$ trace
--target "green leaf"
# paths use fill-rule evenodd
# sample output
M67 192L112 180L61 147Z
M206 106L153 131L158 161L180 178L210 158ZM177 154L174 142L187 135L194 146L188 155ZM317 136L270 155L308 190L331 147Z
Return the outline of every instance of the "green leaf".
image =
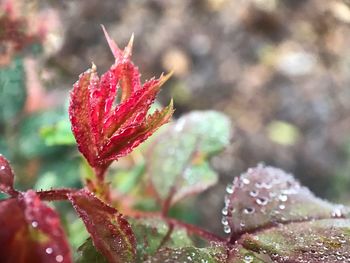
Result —
M170 125L160 133L155 141L149 147L149 151L146 157L148 166L149 178L156 192L162 201L170 198L172 204L189 195L201 192L217 182L217 175L210 167L207 161L209 157L221 150L228 144L231 132L230 123L229 119L223 114L213 111L204 111L202 112L194 112L186 115Z
M235 236L258 229L286 223L319 219L343 217L349 214L349 209L341 205L336 205L316 197L316 196L305 187L301 186L292 176L277 168L260 165L258 167L250 169L239 177L235 178L233 184L227 187L227 195L225 198L225 206L223 210L223 222L225 232L230 233L231 231L231 236Z
M302 186L290 175L277 168L260 166L250 169L239 177L235 178L233 185L227 186L227 194L223 211L224 216L222 221L227 232L231 232L230 243L235 245L230 251L228 263L261 262L330 262L347 262L350 258L350 224L348 207L333 204L315 197L307 188Z
M19 137L18 150L22 156L31 159L37 157L44 157L51 154L55 154L61 148L57 146L55 147L51 147L47 146L44 140L40 135L40 131L43 126L53 124L62 119L65 115L60 109L55 111L50 111L39 113L32 114L23 121L19 129Z
M50 125L43 126L40 131L41 136L44 138L45 142L48 146L61 145L75 145L76 143L75 139L71 130L70 124L67 118L63 120L61 120L54 124Z
M307 222L293 223L276 227L258 232L254 234L245 234L238 242L250 252L262 255L271 260L264 262L324 262L322 263L347 262L350 260L350 219L325 219ZM257 261L248 261L252 263Z
M145 166L144 162L140 162L142 163L137 164L130 169L126 170L127 169L119 169L112 175L111 180L112 188L117 189L118 189L120 193L126 194L132 192L130 191L136 190L136 188L140 182L142 177L144 174L145 170Z
M142 260L146 259L147 255L153 255L156 251L162 247L175 248L192 245L192 241L188 236L186 231L177 227L170 229L168 224L159 218L153 218L151 219L136 219L131 222L131 225L136 237L137 243L137 256L138 260ZM166 235L169 234L169 236Z
M0 69L0 123L5 123L16 117L22 110L24 106L26 98L25 77L25 73L22 59L16 57L8 67Z
M224 253L216 248L204 248L186 247L175 249L166 248L159 250L157 254L143 262L146 263L165 263L163 262L172 263L217 263L226 262L222 259L225 258Z
M108 263L107 259L100 253L97 251L93 245L91 238L90 238L86 240L86 241L78 250L78 256L75 260L76 263Z
M46 160L43 164L39 172L39 177L35 184L34 189L41 190L48 190L52 188L71 187L81 187L81 182L79 176L80 159L76 158L72 158L72 154L68 151L59 158L53 158L53 160Z

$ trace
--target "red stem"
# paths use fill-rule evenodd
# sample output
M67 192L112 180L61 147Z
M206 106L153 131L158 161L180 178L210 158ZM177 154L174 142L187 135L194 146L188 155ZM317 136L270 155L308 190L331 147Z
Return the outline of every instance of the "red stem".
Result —
M77 189L64 188L62 189L55 189L42 191L38 191L37 194L40 198L41 199L45 201L59 201L66 200L68 199L68 195L74 193L78 191Z

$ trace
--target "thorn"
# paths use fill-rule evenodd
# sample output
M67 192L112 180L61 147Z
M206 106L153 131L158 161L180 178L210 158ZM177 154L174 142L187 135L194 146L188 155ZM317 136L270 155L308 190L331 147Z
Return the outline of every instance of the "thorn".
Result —
M173 70L171 71L167 74L165 76L162 72L162 74L159 79L159 86L161 86L173 75L174 71Z
M93 61L92 63L91 70L94 72L96 72L97 68L95 64L94 63Z
M115 42L109 35L107 31L104 26L104 25L101 24L102 29L104 33L106 39L113 55L114 55L115 59L117 59L121 57L121 51Z
M130 58L132 54L132 51L134 39L134 33L132 33L132 34L129 41L127 46L125 47L124 52L124 57L126 58Z

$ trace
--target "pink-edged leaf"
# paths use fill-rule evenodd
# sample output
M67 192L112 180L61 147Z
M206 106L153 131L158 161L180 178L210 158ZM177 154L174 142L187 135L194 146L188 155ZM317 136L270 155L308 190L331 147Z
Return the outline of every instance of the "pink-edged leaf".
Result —
M86 190L82 190L69 196L69 198L77 212L84 222L92 238L95 247L112 263L131 263L135 262L136 252L136 240L132 230L129 224L123 216L115 209L104 203L92 194Z
M91 112L90 103L90 83L94 86L98 85L96 82L98 78L97 76L95 67L94 67L81 74L78 81L73 85L73 89L71 93L69 109L69 115L72 127L72 131L76 139L78 146L79 150L93 167L95 159L96 153L96 145L94 141L94 137L92 133L90 116Z
M222 211L223 215L222 223L223 223L225 232L230 233L232 238L234 239L243 233L255 231L258 229L270 227L277 225L310 220L345 217L349 214L349 209L341 205L336 205L316 197L314 194L305 187L301 186L292 176L277 168L260 165L255 168L251 168L245 173L240 176L235 178L233 184L227 187L227 194L225 198L225 206Z
M16 196L17 195L17 191L15 190L13 186L14 182L14 174L9 163L6 159L5 157L0 154L0 191L10 195L12 196Z
M29 262L46 263L72 263L69 246L63 230L61 226L58 214L54 210L43 203L33 191L29 191L15 198L7 199L0 202L0 248L1 262L6 263L25 263Z
M101 154L107 161L115 160L129 153L136 147L143 142L150 136L160 127L169 121L174 111L173 106L172 100L169 105L160 111L158 110L151 115L140 125L136 126L136 125L128 127L121 132L115 135L113 135L109 142L105 146L102 150Z

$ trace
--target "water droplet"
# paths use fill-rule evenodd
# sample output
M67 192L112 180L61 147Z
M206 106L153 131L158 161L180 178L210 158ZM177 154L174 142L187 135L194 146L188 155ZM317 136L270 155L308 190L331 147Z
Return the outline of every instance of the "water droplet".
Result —
M222 210L222 215L228 215L228 211L227 207L224 207Z
M249 195L252 197L256 197L259 193L259 191L257 190L254 190L250 191Z
M252 255L245 255L243 260L245 263L249 263L253 262L254 259Z
M253 214L255 211L255 209L251 207L248 207L246 208L242 211L246 214Z
M288 196L284 194L280 194L278 198L281 202L286 202L288 200Z
M4 170L5 168L6 167L2 165L1 167L0 165L0 170Z
M232 184L228 184L226 188L226 192L229 194L233 194L234 191L233 186Z
M53 250L51 247L47 247L49 248L45 248L47 249L45 250L47 254L52 254Z
M60 263L61 262L63 262L63 256L62 255L58 255L55 257L56 261Z
M227 217L223 217L221 221L222 224L224 225L228 225L228 221Z
M259 205L264 206L268 203L268 199L263 197L260 197L256 199L256 203Z
M250 182L251 181L247 178L242 178L242 180L243 184L248 185Z
M38 222L37 221L33 221L31 224L33 228L39 227L38 226Z
M230 226L226 225L224 227L224 232L228 234L229 232L230 234L231 230Z
M284 210L285 209L285 205L281 204L280 206L279 204L279 209Z

